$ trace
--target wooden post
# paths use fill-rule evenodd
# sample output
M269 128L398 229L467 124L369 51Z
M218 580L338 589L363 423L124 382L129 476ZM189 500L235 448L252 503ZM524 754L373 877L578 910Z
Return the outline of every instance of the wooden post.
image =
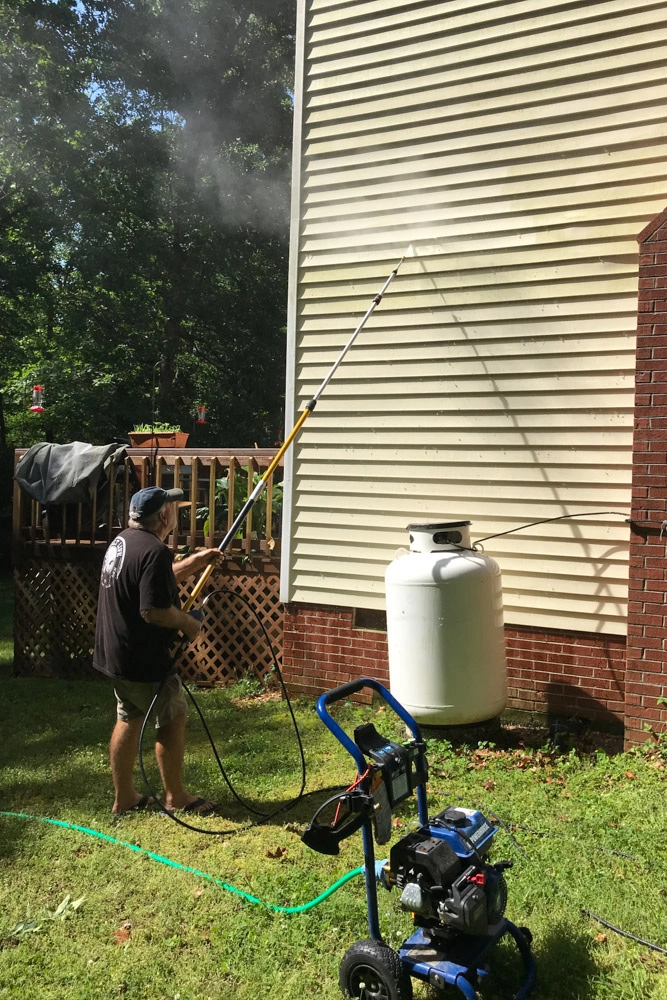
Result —
M215 504L216 498L215 493L218 461L217 457L212 456L209 468L209 479L208 502L209 515L208 522L208 532L205 541L205 545L211 548L215 547Z
M236 470L239 466L236 458L232 456L229 460L228 473L228 513L227 532L231 527L235 518L234 512L235 490L235 476ZM230 545L230 549L233 549L233 539Z
M200 466L200 461L198 457L193 456L191 463L190 509L190 530L189 545L194 550L196 546L196 532L198 483Z
M243 548L246 555L250 556L252 549L252 523L253 509L250 507L245 523L245 533L243 541ZM250 497L254 487L253 481L255 472L258 468L256 460L252 456L249 460L247 468L247 493L246 500Z
M273 481L273 472L269 478L265 489L266 507L266 520L264 548L270 554L272 546L269 544L272 540L272 513Z

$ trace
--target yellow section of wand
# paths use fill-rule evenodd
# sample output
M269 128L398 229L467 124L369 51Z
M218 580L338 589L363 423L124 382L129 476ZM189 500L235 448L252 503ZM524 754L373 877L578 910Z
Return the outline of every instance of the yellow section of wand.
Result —
M283 456L290 446L312 410L306 408L300 415L294 427L278 451L258 484L263 488L269 478L278 466ZM201 576L195 585L190 595L183 606L183 610L187 612L191 608L203 589L214 568L213 564L209 564L203 571ZM258 489L258 495L262 492Z

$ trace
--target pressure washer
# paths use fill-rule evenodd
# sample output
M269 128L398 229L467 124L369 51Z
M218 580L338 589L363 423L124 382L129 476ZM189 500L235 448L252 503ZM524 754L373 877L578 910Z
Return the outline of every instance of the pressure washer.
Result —
M340 842L361 828L370 938L352 944L340 963L339 983L346 1000L411 1000L413 978L427 983L437 997L448 987L455 987L469 1000L475 1000L479 983L489 974L488 959L495 946L506 936L513 938L522 959L524 976L513 1000L522 1000L530 994L535 982L535 966L530 947L532 936L527 927L517 927L504 916L508 891L503 873L513 864L509 861L489 862L488 854L497 830L479 810L448 807L429 819L426 786L428 774L426 747L418 723L381 683L368 677L341 685L320 697L316 706L319 717L357 763L357 778L347 790L328 800L318 810L301 837L314 850L327 855L338 854ZM357 726L352 739L332 717L328 707L366 688L373 689L405 724L413 739L399 744L380 734L372 723ZM400 908L413 915L414 931L396 951L383 941L379 926L377 883L386 890L398 889ZM375 861L374 840L382 846L391 840L393 810L411 797L416 793L419 827L394 843L386 860ZM337 804L333 823L319 822L323 810Z

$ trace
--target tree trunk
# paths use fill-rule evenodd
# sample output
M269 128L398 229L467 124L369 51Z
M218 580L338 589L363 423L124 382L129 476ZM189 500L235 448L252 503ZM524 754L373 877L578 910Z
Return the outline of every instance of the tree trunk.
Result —
M2 392L0 395L0 449L3 450L7 448L6 435L6 429L4 415L4 409Z
M175 383L177 374L176 361L183 339L183 328L182 323L185 312L186 298L185 292L186 284L185 252L182 243L182 224L175 220L173 232L172 259L170 290L167 298L163 331L163 361L160 368L158 391L158 401L159 411L163 420L176 408Z

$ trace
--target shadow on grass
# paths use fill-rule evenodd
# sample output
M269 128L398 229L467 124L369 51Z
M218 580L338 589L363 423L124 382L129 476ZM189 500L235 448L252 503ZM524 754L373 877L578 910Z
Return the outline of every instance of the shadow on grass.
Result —
M564 924L556 924L546 937L533 944L533 953L537 970L537 982L530 1000L583 1000L594 995L594 983L600 974L590 950L590 936ZM483 1000L504 1000L513 995L521 984L524 974L523 964L513 939L507 934L490 959L491 975L482 981L479 992ZM454 995L461 996L456 990Z
M496 719L487 723L459 726L437 727L422 726L423 735L428 739L443 740L449 743L453 749L475 748L480 744L491 745L504 750L528 749L533 750L548 749L563 753L575 750L578 754L587 755L599 749L610 755L623 752L623 733L616 731L598 731L587 720L555 718L550 721L538 721L528 724Z
M538 988L534 994L535 1000L583 1000L594 995L594 983L600 973L592 954L590 934L566 925L555 925L537 947L535 956L538 969Z
M112 785L108 762L108 741L116 714L111 683L0 677L0 730L4 734L0 752L3 774L0 810L64 819L82 825L99 825L101 820L111 819ZM293 725L284 702L256 702L240 706L218 691L195 693L212 733L228 776L245 804L236 801L221 776L196 711L189 705L185 766L186 785L193 791L221 802L220 827L235 823L244 826L266 814L281 810L274 823L305 823L326 796L323 792L287 811L300 786L300 758ZM12 856L28 836L25 825L17 822L1 839L0 854ZM161 789L153 751L153 729L147 730L143 754L147 775L157 791ZM325 732L317 725L318 747ZM143 784L137 770L137 788Z

